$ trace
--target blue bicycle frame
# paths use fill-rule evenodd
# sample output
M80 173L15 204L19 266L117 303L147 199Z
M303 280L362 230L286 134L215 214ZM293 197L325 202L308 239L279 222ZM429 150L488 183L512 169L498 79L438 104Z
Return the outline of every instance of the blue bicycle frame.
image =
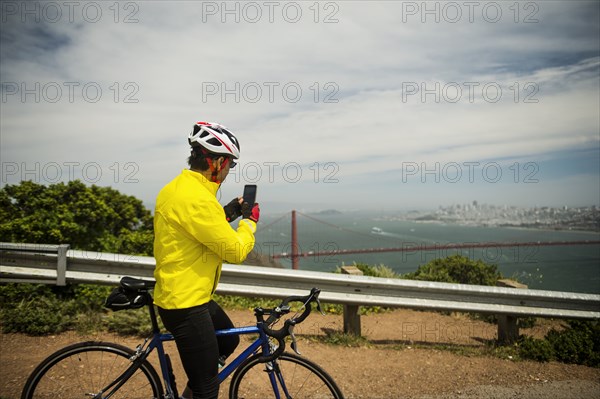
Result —
M217 330L215 333L217 337L236 336L256 333L258 337L225 367L218 372L217 380L220 385L233 373L230 394L237 395L241 385L247 384L251 385L257 374L264 376L263 371L267 373L271 388L276 399L283 397L291 399L288 388L283 376L289 364L291 380L287 384L298 385L300 390L312 375L321 381L323 389L332 394L336 398L343 398L341 392L329 375L317 365L296 355L284 353L286 337L290 336L293 342L291 348L299 355L293 330L296 325L304 321L311 312L313 302L319 311L323 314L318 297L321 291L317 288L312 288L309 295L301 296L288 296L274 309L255 308L256 325ZM152 298L148 291L154 287L154 283L123 276L121 286L128 292L143 296L147 300L141 305L148 305L152 327L152 336L136 348L135 354L128 357L132 363L122 374L102 389L95 397L108 393L104 398L111 398L142 366L147 378L152 382L159 378L151 365L145 365L151 352L157 350L164 386L165 398L176 399L176 386L170 358L165 352L163 342L176 340L172 334L161 332ZM309 374L305 377L295 378L297 370L296 365ZM289 304L293 302L301 303L301 307L293 311ZM107 301L107 307L121 309L116 303ZM160 380L153 384L154 392L160 391ZM284 321L279 329L272 328L280 320ZM296 312L283 320L281 318L291 312ZM242 380L249 382L242 384ZM296 392L297 386L292 389ZM277 360L281 357L281 362Z
M243 335L246 334L259 334L259 337L225 367L218 373L218 380L220 384L226 379L247 359L262 348L263 354L268 354L270 350L268 336L257 326L248 326L244 327L234 328L215 331L217 336ZM168 394L173 394L171 388L172 384L166 359L163 342L172 341L175 339L171 333L165 333L155 332L145 351L147 355L155 349L157 350L162 374L165 385L165 389ZM270 379L277 399L280 397L277 387L277 381L274 375L270 374ZM286 390L285 386L280 379L284 391Z

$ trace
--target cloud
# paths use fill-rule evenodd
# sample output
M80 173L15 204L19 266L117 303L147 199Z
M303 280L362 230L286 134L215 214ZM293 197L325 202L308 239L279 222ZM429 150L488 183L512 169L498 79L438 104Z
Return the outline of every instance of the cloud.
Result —
M120 2L118 10L109 3L99 3L101 18L91 9L62 9L62 18L54 23L41 2L39 22L32 16L6 9L0 26L2 91L1 140L4 184L23 178L22 169L40 162L40 170L24 175L44 181L43 165L58 163L68 179L69 165L79 163L73 170L82 175L86 165L99 164L104 177L96 183L113 185L150 203L161 186L187 165L186 136L196 118L222 122L238 134L242 145L241 177L222 190L228 194L238 189L256 165L260 166L262 193L281 202L298 201L327 204L328 196L351 195L366 185L381 198L397 193L381 178L402 171L402 163L498 162L507 167L513 162L544 162L560 151L599 150L599 83L600 51L597 2L482 3L471 10L465 3L421 2L355 2L315 3L264 3L220 2ZM333 172L335 167L336 184L310 184ZM304 173L297 183L291 174L298 167ZM19 173L7 173L5 166L19 165ZM134 172L136 184L126 183L124 177ZM582 200L594 201L598 198L581 191ZM572 180L580 184L585 174L578 173ZM590 170L587 176L598 179L598 171ZM276 170L278 178L267 177ZM426 188L437 192L439 185Z

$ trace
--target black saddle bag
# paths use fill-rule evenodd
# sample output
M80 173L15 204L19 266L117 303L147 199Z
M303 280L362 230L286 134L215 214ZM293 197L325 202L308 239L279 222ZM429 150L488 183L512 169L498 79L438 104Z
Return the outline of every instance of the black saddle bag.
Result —
M148 304L148 294L144 292L126 290L123 286L113 289L107 298L104 306L114 311L117 311L127 309L135 309L140 308Z

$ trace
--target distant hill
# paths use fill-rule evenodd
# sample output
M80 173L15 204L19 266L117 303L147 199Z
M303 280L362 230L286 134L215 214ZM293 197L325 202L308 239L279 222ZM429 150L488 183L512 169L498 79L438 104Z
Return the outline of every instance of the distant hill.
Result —
M328 209L318 212L314 212L310 214L317 215L339 215L343 213L334 209Z

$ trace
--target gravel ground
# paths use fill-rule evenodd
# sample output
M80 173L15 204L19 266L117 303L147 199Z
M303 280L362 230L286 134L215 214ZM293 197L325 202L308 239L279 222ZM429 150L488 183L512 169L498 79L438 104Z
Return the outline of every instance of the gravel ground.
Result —
M543 363L505 359L477 354L477 349L485 346L487 341L496 337L496 327L461 315L442 315L437 313L398 310L381 314L362 317L362 331L369 343L360 347L325 344L313 338L329 331L342 331L342 316L323 316L314 314L296 329L302 354L320 365L332 375L347 398L390 399L400 398L433 399L517 398L524 399L553 398L586 399L600 399L600 369L554 362ZM84 336L72 332L48 337L32 337L19 334L0 334L0 399L17 399L28 375L39 362L51 353L68 344L86 340L98 340L111 341L134 347L140 342L140 338L125 338L107 334ZM542 321L534 329L522 331L530 336L542 337L550 328L560 326L560 321ZM253 318L249 311L229 311L236 325L252 324ZM180 383L185 380L174 345L169 344L166 349L172 356L177 379ZM241 345L248 342L244 337Z
M546 399L550 398L557 399L596 399L600 397L600 383L591 381L577 381L568 380L564 381L557 381L528 386L514 387L506 387L486 385L469 388L463 392L457 392L453 394L431 395L421 397L418 399L478 399L482 398L493 399Z

